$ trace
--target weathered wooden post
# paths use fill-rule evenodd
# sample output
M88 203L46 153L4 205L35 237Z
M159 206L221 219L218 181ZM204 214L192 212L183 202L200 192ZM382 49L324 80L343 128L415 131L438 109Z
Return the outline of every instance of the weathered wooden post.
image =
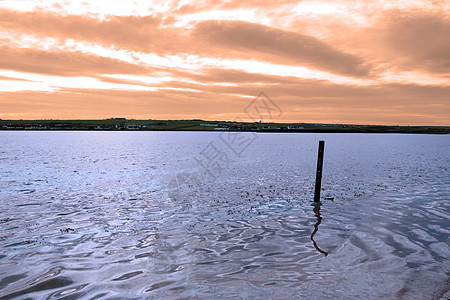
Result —
M316 175L315 189L314 198L314 202L319 204L320 200L321 185L322 173L323 162L324 144L325 142L322 140L319 141L318 157Z

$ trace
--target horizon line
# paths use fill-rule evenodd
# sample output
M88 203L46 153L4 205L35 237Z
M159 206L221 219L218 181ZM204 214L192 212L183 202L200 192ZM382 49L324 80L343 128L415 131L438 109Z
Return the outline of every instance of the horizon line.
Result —
M97 118L77 119L58 119L60 118L52 119L54 118L46 119L4 119L0 118L0 122L7 121L103 121L101 120L107 121L120 120L131 121L129 120L144 121L154 120L161 121L197 121L220 122L250 123L259 124L257 123L266 124L308 124L331 125L341 125L364 126L386 126L409 127L450 127L450 125L410 125L388 124L372 124L368 123L364 124L358 123L332 123L310 122L304 122L296 121L292 122L280 121L264 121L256 122L258 121L232 120L203 119L194 118L190 119L151 119L153 118L145 119L134 118L118 117L111 117L109 118L103 118L95 119Z

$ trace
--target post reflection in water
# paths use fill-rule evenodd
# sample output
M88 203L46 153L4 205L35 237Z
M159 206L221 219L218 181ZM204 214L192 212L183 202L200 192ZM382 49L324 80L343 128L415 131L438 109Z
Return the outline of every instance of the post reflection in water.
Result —
M320 203L316 204L314 204L313 212L317 218L317 222L315 223L313 232L312 232L310 237L316 250L326 256L328 255L328 253L320 249L314 239L314 235L316 234L318 230L318 226L321 224L322 218L320 214Z

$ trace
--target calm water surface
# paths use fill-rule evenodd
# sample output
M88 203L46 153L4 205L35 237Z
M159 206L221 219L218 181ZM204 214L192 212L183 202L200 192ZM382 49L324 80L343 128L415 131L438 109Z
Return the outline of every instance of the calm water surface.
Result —
M450 137L433 135L335 134L263 134L243 133L233 137L217 133L183 132L15 132L1 131L0 139L0 298L35 299L214 299L438 299L450 289L450 175ZM326 140L323 179L322 206L312 206L318 139Z

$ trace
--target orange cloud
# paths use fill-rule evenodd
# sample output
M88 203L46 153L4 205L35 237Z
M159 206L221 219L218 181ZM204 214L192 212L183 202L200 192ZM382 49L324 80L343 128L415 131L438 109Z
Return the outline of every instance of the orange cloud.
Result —
M34 12L19 12L7 10L0 10L0 27L7 31L14 33L22 33L35 35L39 37L54 37L62 39L72 39L99 43L103 45L141 51L156 51L159 49L171 49L176 43L168 39L171 33L166 29L162 34L158 27L161 23L161 18L152 16L111 16L104 21L94 17L75 15L69 15L65 16L52 13Z
M203 86L197 83L181 83L176 81L161 85L172 89L151 91L100 90L90 89L64 89L57 93L27 92L3 93L2 101L4 111L8 111L10 115L22 114L26 118L104 118L112 116L121 116L139 118L176 118L180 116L215 120L224 118L233 119L239 116L244 117L242 110L261 89L249 82L244 74L234 74L235 78L242 78L240 85L230 87L209 85ZM450 106L447 96L450 92L450 87L436 87L395 84L364 87L341 86L315 80L303 80L296 78L273 77L270 81L277 84L264 89L283 110L284 121L299 122L319 122L414 125L448 125L448 113ZM253 79L264 80L255 76ZM244 98L238 95L250 96Z
M387 20L385 30L385 40L388 47L386 50L390 52L391 57L395 59L400 65L406 68L424 69L436 73L445 73L450 74L450 17L440 14L435 14L428 13L424 14L416 13L408 14L393 12Z
M0 3L0 118L101 118L115 116L142 118L180 118L233 119L241 113L247 102L263 90L275 99L284 112L282 121L430 125L449 125L450 63L450 15L444 4L434 5L427 1L359 2L340 0L317 1L313 0L272 2L268 1L234 1L205 1L184 5L179 1L160 2L151 7L144 1L135 1L123 5L147 7L136 15L134 7L107 7L100 1L88 1L76 11L67 3L56 5L41 0L29 8L14 7L14 2L9 1L10 9Z
M114 59L96 56L79 52L54 52L24 48L0 47L0 69L12 70L17 71L52 75L69 76L80 76L117 73L137 74L152 73L150 68L128 63Z
M262 25L236 21L207 21L199 24L194 31L194 36L199 40L207 40L211 45L211 47L221 47L222 52L227 54L226 49L247 53L247 56L255 56L258 58L262 56L262 60L267 60L289 64L300 64L327 71L334 73L339 73L356 76L363 76L368 74L368 68L360 58L340 51L313 37L296 33L281 30Z

